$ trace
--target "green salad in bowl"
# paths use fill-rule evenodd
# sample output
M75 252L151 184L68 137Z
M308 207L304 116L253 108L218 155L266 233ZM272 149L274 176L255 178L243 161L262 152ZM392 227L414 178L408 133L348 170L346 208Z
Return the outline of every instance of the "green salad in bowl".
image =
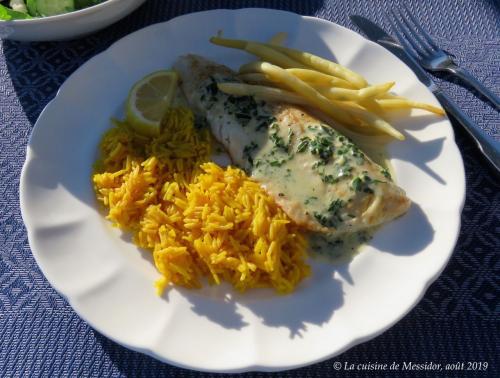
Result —
M104 28L120 20L131 13L147 0L0 0L0 39L30 42L68 40L87 35Z
M13 20L52 16L67 13L89 7L107 1L105 0L0 0L0 20Z

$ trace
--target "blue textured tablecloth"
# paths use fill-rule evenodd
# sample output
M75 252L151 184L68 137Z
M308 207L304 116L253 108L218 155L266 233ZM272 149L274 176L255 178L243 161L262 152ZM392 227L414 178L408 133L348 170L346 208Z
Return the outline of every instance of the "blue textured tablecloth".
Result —
M268 7L324 18L356 30L347 17L352 14L364 15L389 29L384 12L404 1L323 0L263 0L259 1L201 0L149 0L133 14L107 29L83 39L58 43L21 43L0 41L0 376L51 377L67 376L198 377L204 374L173 367L117 345L92 329L76 315L66 301L52 289L38 268L32 256L20 212L18 190L20 173L29 136L37 117L65 79L89 58L102 51L119 38L142 27L186 13L217 8ZM457 127L456 139L465 160L467 195L459 240L452 259L439 279L430 287L422 301L399 323L380 336L328 361L297 370L273 374L288 377L317 377L343 375L353 377L378 376L407 377L464 376L499 377L499 311L500 193L499 178L494 176L468 136ZM458 61L498 94L500 89L500 9L496 0L414 0L404 2L442 47L456 55ZM385 362L446 363L486 361L489 365L486 371L437 372L427 371L370 372L359 370L335 371L335 361L351 363ZM437 80L444 90L489 134L499 139L500 114L469 90L445 75ZM262 377L265 373L250 373L246 375Z

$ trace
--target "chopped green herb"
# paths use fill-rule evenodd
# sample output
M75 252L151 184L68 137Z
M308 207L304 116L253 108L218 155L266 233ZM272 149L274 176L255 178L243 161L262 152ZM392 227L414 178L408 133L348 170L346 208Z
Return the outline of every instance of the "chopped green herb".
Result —
M345 177L347 177L351 175L352 167L351 167L347 165L343 165L339 170L337 176L338 179Z
M326 133L331 136L335 136L336 132L330 127L322 124L321 127L322 130Z
M294 133L291 128L289 128L288 133L288 137L287 150L289 150L291 146L293 137L294 135Z
M235 115L238 119L242 119L249 120L252 118L251 115L245 113L241 113L242 112L238 113L235 113Z
M326 162L322 160L320 160L316 161L316 162L312 164L312 169L317 169L318 167L326 165Z
M362 175L364 176L359 176L353 179L351 183L351 188L355 191L357 192L372 193L374 192L372 188L369 185L374 182L368 175L364 174Z
M276 118L271 116L272 117L262 115L257 117L257 120L261 121L257 126L255 130L258 131L260 131L266 129L270 127L270 125L274 124L277 120Z
M250 165L253 166L253 162L252 153L258 146L254 141L251 141L251 143L245 146L243 152L243 158L246 158Z
M361 191L362 186L363 182L362 182L361 178L357 177L351 182L351 187L352 187L354 191L359 192L357 191Z
M313 201L318 200L318 198L314 196L312 196L308 198L304 201L305 206L306 205L307 205Z
M287 159L275 159L277 160L268 161L269 165L273 167L279 167L281 166L289 160Z
M210 77L211 84L210 82L210 84L206 86L206 89L207 93L213 97L217 94L218 90L218 88L217 81L212 77Z
M300 138L299 142L297 145L297 152L300 153L304 152L307 148L309 144L310 140L310 138L308 137L304 137Z
M344 207L345 203L342 199L334 199L330 204L325 213L314 212L314 216L317 221L322 225L326 227L336 227L339 223L344 222L340 213L341 209Z
M320 174L321 178L324 183L333 184L338 182L338 179L332 175L328 174L330 175Z
M274 134L270 134L269 138L277 148L284 150L286 152L288 152L288 147L283 138L276 133L272 133Z
M333 153L333 149L332 142L331 138L327 137L318 136L309 143L309 149L312 154L319 156L322 160L326 162L332 157Z
M382 168L380 173L384 176L389 179L392 179L391 175L387 168Z
M328 211L333 213L336 214L337 214L340 209L344 206L344 201L341 200L341 199L337 199L333 201L329 204Z
M261 159L256 159L254 162L253 166L256 167L258 167L262 165L265 161Z

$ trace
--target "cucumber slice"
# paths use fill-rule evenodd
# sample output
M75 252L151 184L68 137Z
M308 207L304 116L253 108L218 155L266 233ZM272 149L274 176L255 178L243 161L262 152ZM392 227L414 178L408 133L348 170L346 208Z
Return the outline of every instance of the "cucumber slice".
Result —
M37 12L42 16L51 16L71 12L75 10L74 0L36 0L36 4Z

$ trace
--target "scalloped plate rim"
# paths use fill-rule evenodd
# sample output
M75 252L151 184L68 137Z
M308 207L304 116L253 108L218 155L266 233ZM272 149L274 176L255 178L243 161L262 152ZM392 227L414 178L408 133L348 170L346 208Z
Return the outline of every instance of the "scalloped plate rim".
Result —
M287 364L270 366L257 363L251 365L232 367L228 369L208 369L195 363L188 364L172 360L158 354L152 349L139 347L135 345L127 345L96 324L88 323L96 330L118 343L130 349L150 355L160 360L176 366L203 371L216 372L275 371L280 371L286 369L296 368L325 360L344 352L352 347L377 336L393 326L411 310L421 300L430 284L441 274L453 252L453 246L446 257L445 263L441 265L437 272L426 277L421 284L420 294L404 312L399 314L395 320L368 334L356 335L351 341L342 348L327 355L318 356L316 359L298 363L291 362ZM113 43L109 48L93 57L73 73L61 87L54 98L47 105L40 115L39 120L43 118L44 113L56 106L58 101L64 92L66 83L70 82L75 77L93 61L101 59L110 53L117 44L125 43L135 35L143 32L147 29L158 28L167 23L183 19L188 20L191 16L200 17L206 14L221 12L237 13L246 12L274 12L297 16L304 19L325 24L329 27L340 28L345 31L356 34L363 39L365 43L381 49L390 54L386 50L349 29L326 20L320 19L314 17L297 15L291 12L258 8L245 8L236 10L228 9L219 9L193 13L179 16L165 22L151 25L135 32ZM36 250L36 242L33 238L30 212L26 205L27 201L25 191L27 168L34 157L30 148L33 135L42 130L38 120L29 141L25 162L21 174L20 197L21 212L28 231L28 239L36 261L44 274L46 270L40 262ZM460 214L463 208L465 199L464 185L459 194L455 213L458 220L454 234L452 245L456 245L460 227ZM82 312L65 292L63 287L56 289L70 304L81 317L86 320L80 313ZM457 174L464 178L463 165L458 149L455 145L459 165ZM417 81L416 76L408 69L412 76L412 80ZM449 126L453 137L453 130ZM460 181L465 182L465 178Z

